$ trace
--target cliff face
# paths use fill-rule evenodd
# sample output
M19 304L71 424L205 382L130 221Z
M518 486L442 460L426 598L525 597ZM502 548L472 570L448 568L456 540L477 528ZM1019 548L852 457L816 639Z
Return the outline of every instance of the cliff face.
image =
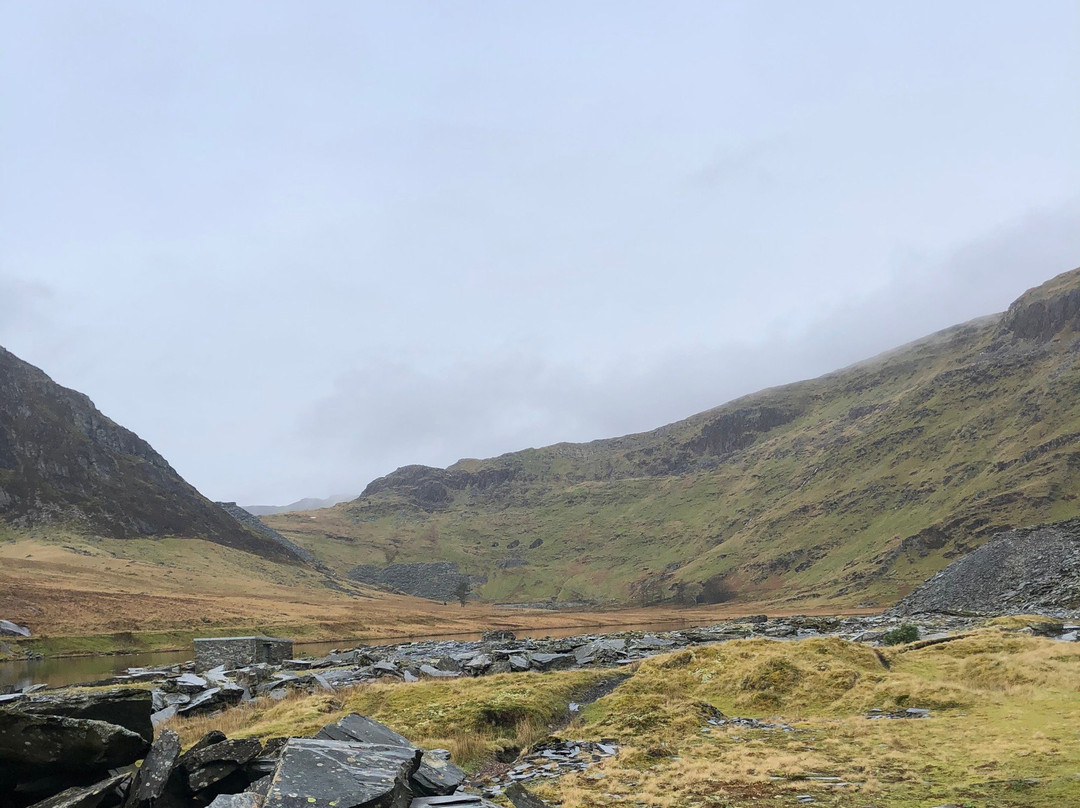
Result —
M201 538L277 560L296 559L295 554L241 524L183 480L150 445L97 410L87 396L54 383L45 373L0 347L0 519L18 526L62 525L108 537L168 536Z

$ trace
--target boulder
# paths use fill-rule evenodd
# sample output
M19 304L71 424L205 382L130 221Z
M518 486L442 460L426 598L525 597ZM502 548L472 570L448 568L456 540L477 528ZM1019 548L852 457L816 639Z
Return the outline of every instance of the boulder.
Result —
M336 808L408 808L412 798L409 779L419 766L420 752L405 746L346 742L333 740L292 738L285 745L264 804L265 808L309 808L313 805L328 805L332 800Z
M124 808L152 808L155 803L163 794L179 758L181 747L178 735L170 730L163 730L154 741L148 754L137 772L124 804Z
M575 658L572 654L556 653L535 653L531 655L531 666L539 671L560 670L567 669L573 666L575 662Z
M36 715L49 715L106 722L125 728L140 735L149 743L153 738L153 727L151 720L153 709L151 691L128 688L115 688L110 690L83 692L66 692L44 695L34 695L20 701L18 708L21 712Z
M34 804L31 808L96 808L108 797L115 797L123 786L130 778L130 774L123 774L110 777L93 785L72 787L43 801Z
M44 776L63 774L89 778L133 763L145 755L151 744L141 735L124 727L102 721L61 716L32 714L11 707L0 709L0 771L21 782Z
M482 637L482 642L504 642L517 640L514 632L510 630L501 629L495 629L483 632Z
M514 783L507 788L505 792L506 796L511 802L515 808L548 808L547 803L537 797L527 790L519 783Z
M385 745L399 746L422 755L418 769L411 777L411 784L415 794L431 796L452 794L465 779L467 773L443 756L425 752L414 745L407 739L384 725L360 714L353 713L343 718L335 724L324 727L315 737L319 738Z

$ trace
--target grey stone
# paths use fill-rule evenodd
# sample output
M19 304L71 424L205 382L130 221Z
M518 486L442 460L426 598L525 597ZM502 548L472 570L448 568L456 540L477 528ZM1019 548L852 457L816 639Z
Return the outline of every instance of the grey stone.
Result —
M31 633L29 629L25 627L10 621L4 619L0 619L0 636L10 636L31 637Z
M524 671L529 669L529 661L525 656L514 654L508 657L509 664L512 670L517 671Z
M31 808L96 808L108 797L115 794L130 777L128 773L107 778L91 786L78 786L70 788L45 800L34 804Z
M442 670L435 667L429 664L422 664L419 669L420 673L431 678L455 678L459 676L457 672Z
M263 798L257 794L245 792L238 794L223 794L218 796L210 803L209 808L262 808L263 802Z
M185 673L171 680L173 686L180 692L195 694L207 689L209 682L204 678L192 673Z
M154 741L148 754L137 772L124 804L124 808L151 808L162 795L179 758L181 747L178 735L170 730L163 730Z
M547 808L547 803L537 797L528 791L519 783L512 783L505 791L506 796L516 808Z
M97 720L71 718L63 716L29 714L11 707L0 709L0 770L21 781L59 773L68 773L90 776L134 763L146 753L150 745L143 736L127 728Z
M182 762L187 773L189 788L194 792L201 791L223 779L256 757L262 750L261 742L256 739L231 739L208 745L188 753Z
M408 781L419 765L420 751L400 745L384 745L317 739L292 738L286 744L268 792L264 808L308 808L312 805L326 805L333 800L336 808L407 808L413 798Z
M416 752L422 751L406 738L382 724L362 715L354 713L343 718L335 724L329 725L320 730L315 737L336 740L400 746ZM417 794L430 796L452 794L465 779L466 773L443 756L423 753L419 767L410 779Z
M567 669L573 666L576 660L574 656L570 654L565 654L535 653L531 655L531 666L542 671Z
M115 688L102 691L72 691L28 697L19 704L19 710L25 713L101 721L123 727L140 735L149 742L153 737L153 727L151 721L153 695L147 690L130 688Z

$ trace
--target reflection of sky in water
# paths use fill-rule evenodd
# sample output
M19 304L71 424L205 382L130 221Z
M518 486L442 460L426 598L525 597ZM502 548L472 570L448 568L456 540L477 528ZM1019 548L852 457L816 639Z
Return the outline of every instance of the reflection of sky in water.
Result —
M103 656L23 660L0 663L0 694L10 688L19 688L39 683L54 686L88 683L123 673L130 667L153 667L173 665L189 660L193 654L189 651L175 651ZM671 631L687 625L679 622L664 622L605 627L577 627L523 630L514 632L520 638L562 637L592 633L616 633L620 631ZM392 644L394 640L370 640L355 639L327 642L295 644L296 656L314 657L323 656L335 649L347 649L362 644ZM481 633L469 634L446 634L415 636L398 642L455 640L460 641L480 640Z

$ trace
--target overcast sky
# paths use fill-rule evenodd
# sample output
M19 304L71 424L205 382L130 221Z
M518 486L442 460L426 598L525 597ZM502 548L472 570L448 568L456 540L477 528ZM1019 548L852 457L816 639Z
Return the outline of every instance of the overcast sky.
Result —
M40 2L0 1L0 344L92 398L103 412L150 441L180 473L211 498L266 504L361 490L369 480L410 462L438 465L566 440L586 440L653 428L765 386L820 374L957 322L1002 309L1025 289L1080 263L1080 2L1060 2L585 2Z

